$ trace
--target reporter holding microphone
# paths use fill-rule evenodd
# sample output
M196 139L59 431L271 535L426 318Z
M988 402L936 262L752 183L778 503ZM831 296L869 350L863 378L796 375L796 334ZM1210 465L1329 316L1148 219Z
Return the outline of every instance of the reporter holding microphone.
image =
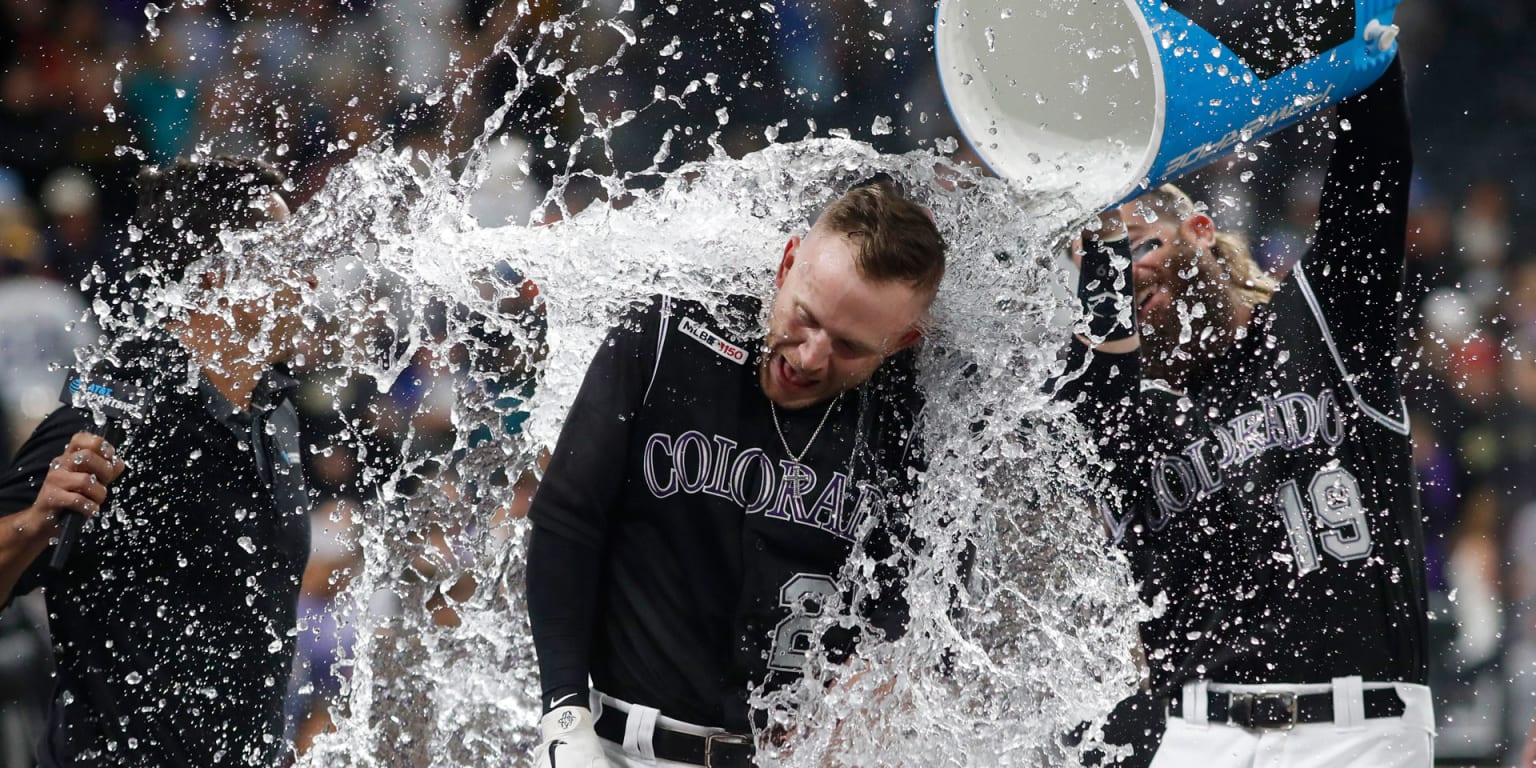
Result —
M65 383L65 405L46 417L0 474L0 598L42 587L46 598L56 671L47 720L36 754L40 768L113 766L202 767L217 765L276 766L287 758L281 709L294 655L297 597L309 550L309 497L301 469L298 416L290 398L298 383L283 370L302 328L297 307L310 278L304 268L267 252L264 243L234 254L224 250L220 234L269 226L288 218L281 172L261 160L212 156L143 171L134 225L144 234L133 250L134 267L161 285L182 284L184 308L113 337L104 359ZM96 517L75 535L67 533L76 515Z
M126 465L115 457L115 449L102 438L85 431L72 435L64 452L50 462L42 485L31 505L5 518L0 528L0 606L8 602L19 578L48 549L51 542L58 538L67 515L76 514L89 518L97 512L106 499L108 488L122 473Z

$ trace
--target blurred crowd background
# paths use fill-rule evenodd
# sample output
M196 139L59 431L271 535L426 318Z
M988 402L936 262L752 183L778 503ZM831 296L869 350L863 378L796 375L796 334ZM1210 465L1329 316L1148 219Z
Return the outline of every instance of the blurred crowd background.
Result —
M95 332L82 318L94 286L116 278L137 168L201 150L261 155L283 167L294 181L289 202L300 206L360 147L379 141L450 155L463 150L520 79L510 57L491 55L499 43L519 57L542 45L539 27L565 13L620 17L637 35L620 70L585 80L581 99L564 98L548 77L517 94L491 148L491 179L471 201L471 212L486 226L552 215L537 203L566 171L663 171L712 151L744 153L771 141L846 132L888 151L907 151L960 135L947 115L930 54L929 3L851 0L679 3L663 0L532 0L517 25L514 3L495 0L210 0L164 11L138 0L0 0L0 426L1 460L57 402L61 365ZM1530 245L1536 171L1536 52L1521 38L1536 11L1523 0L1411 0L1398 10L1415 122L1417 165L1409 232L1410 320L1404 332L1414 443L1428 528L1440 756L1449 763L1510 764L1536 712L1536 484L1536 246ZM308 377L304 396L308 473L316 492L314 550L304 582L300 652L289 705L293 736L302 750L344 691L347 631L332 602L358 558L351 521L381 475L398 457L407 430L421 446L453 439L439 362L421 358L387 395L361 381ZM1283 274L1307 246L1329 145L1319 120L1274 136L1254 159L1221 162L1185 181L1223 228L1247 232L1267 269ZM0 767L30 764L31 735L48 687L41 603L26 599L0 618ZM606 147L577 138L631 110L638 114ZM571 210L604 193L578 177L563 186ZM366 456L335 441L349 419L368 437ZM563 62L567 70L600 63L616 49L610 40L584 49L592 60ZM433 557L417 569L430 580Z

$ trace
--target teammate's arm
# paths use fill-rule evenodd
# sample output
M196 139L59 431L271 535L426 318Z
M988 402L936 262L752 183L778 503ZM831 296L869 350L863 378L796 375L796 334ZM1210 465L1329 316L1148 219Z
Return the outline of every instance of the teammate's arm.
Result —
M1134 281L1128 231L1118 208L1113 208L1100 214L1096 229L1084 232L1074 246L1081 254L1077 295L1089 320L1089 336L1077 332L1073 337L1083 344L1100 352L1118 354L1138 351L1140 346L1139 333L1135 322Z
M1301 262L1304 278L1328 324L1332 339L1347 372L1366 377L1388 366L1398 347L1398 328L1403 308L1401 295L1405 257L1409 189L1412 176L1412 156L1408 114L1401 62L1395 59L1380 79L1363 93L1339 102L1333 131L1336 136L1323 189L1314 246ZM1372 403L1377 409L1395 405L1377 396Z
M1096 440L1099 457L1116 467L1110 483L1125 494L1137 488L1137 465L1143 451L1138 447L1134 426L1141 419L1139 337L1135 317L1135 289L1127 233L1117 208L1100 216L1099 229L1082 234L1077 295L1088 319L1088 334L1075 333L1068 350L1065 373L1047 386L1055 398L1072 403L1077 419Z
M1074 403L1080 419L1096 433L1114 424L1125 421L1123 410L1131 404L1139 388L1139 355L1140 341L1134 314L1134 282L1126 228L1117 208L1100 215L1098 229L1084 232L1075 248L1080 257L1077 295L1087 320L1087 333L1075 333L1069 351L1065 373L1048 386L1055 398Z

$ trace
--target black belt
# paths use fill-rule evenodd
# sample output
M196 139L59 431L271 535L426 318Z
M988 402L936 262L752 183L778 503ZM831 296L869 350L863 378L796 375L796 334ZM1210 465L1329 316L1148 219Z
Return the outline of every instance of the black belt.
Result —
M1229 724L1249 729L1270 730L1287 730L1298 724L1335 722L1332 692L1299 695L1289 692L1243 692L1207 691L1207 717L1209 722ZM1394 688L1363 690L1365 717L1371 719L1398 717L1405 713L1405 704ZM1169 700L1170 716L1182 717L1181 692L1175 692Z
M657 759L718 768L754 768L755 745L752 736L721 732L703 736L670 730L658 724L653 729L651 744ZM598 737L622 745L625 740L628 713L604 707L594 725Z

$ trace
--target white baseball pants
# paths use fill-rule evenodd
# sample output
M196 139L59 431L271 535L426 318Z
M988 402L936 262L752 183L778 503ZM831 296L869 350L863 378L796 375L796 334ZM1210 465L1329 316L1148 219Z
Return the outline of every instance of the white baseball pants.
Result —
M1358 678L1339 678L1332 684L1299 684L1231 685L1198 680L1185 685L1182 697L1184 711L1167 718L1167 728L1151 768L1395 768L1430 768L1433 763L1434 718L1429 688L1407 683L1361 683ZM1334 693L1335 722L1298 724L1289 730L1254 730L1205 720L1204 704L1207 690L1236 692L1287 691L1299 694ZM1402 717L1364 718L1363 690L1394 687L1406 705Z
M693 764L659 759L654 756L652 741L654 729L660 725L669 730L704 736L722 729L695 725L663 716L655 709L618 700L593 689L591 700L594 719L606 708L629 714L625 742L622 744L599 738L605 754L613 768L698 768Z

